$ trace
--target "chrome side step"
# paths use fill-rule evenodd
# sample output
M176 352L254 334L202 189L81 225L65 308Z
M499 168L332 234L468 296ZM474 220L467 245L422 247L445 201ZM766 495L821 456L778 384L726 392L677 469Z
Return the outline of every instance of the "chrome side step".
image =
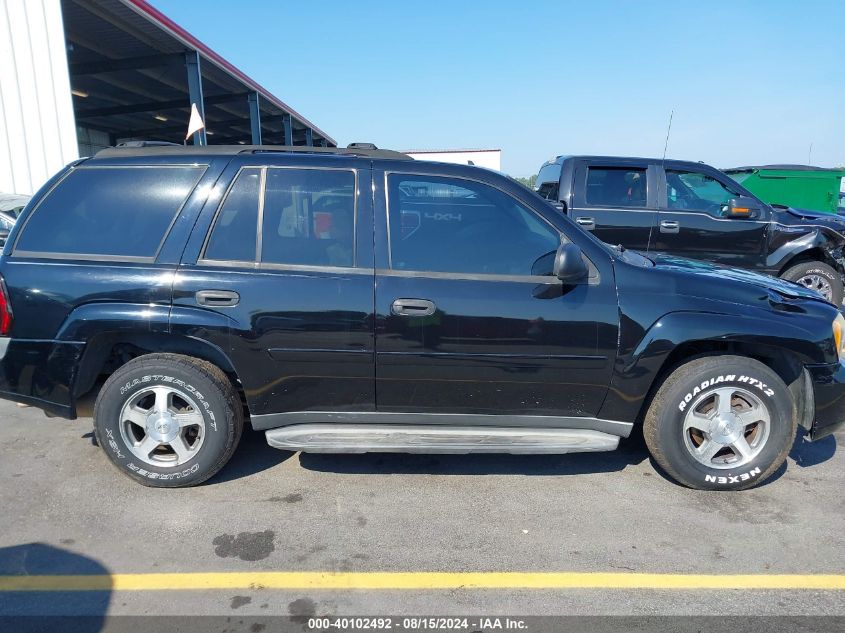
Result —
M438 425L332 424L314 424L294 425L268 430L266 436L269 445L283 450L322 453L356 453L379 452L458 454L479 453L550 454L609 451L617 448L620 437L603 432L585 429L507 428L467 426L461 427L446 427Z

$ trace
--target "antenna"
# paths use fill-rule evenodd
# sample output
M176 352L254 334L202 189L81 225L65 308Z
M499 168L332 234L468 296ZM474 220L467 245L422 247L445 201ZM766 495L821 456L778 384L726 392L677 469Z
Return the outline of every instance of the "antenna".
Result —
M665 161L667 151L669 138L671 130L672 120L673 120L674 108L670 113L669 121L667 131L664 147L663 158L664 163Z
M808 165L812 165L811 155L812 156L813 143L811 142L809 147L808 158Z

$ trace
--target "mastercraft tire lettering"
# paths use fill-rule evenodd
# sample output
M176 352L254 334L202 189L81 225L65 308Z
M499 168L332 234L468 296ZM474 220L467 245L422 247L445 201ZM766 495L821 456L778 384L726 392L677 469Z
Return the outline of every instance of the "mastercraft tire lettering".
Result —
M202 360L173 354L152 354L138 358L120 367L106 382L97 399L94 412L95 432L108 457L121 472L145 485L159 487L181 487L195 485L214 475L229 460L237 445L244 424L239 400L229 379L219 368Z

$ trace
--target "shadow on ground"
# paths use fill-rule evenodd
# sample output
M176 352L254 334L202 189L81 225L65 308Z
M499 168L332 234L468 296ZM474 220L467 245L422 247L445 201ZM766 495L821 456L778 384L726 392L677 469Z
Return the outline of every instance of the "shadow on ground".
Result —
M830 435L815 442L810 442L799 436L793 446L788 456L794 460L795 464L800 468L815 466L829 460L834 457L837 449L837 441L835 435Z
M38 575L93 575L105 578L106 588L96 591L0 591L0 630L20 632L41 631L61 631L65 633L94 633L102 630L111 597L111 586L109 580L109 571L97 561L69 550L41 543L30 543L0 548L0 576L22 577Z
M316 471L349 474L410 474L463 475L518 474L534 476L557 476L595 473L618 472L630 465L638 464L647 459L647 451L640 435L622 441L616 451L549 455L468 454L462 455L371 453L365 454L333 454L301 453L299 457L300 464L307 469Z
M231 481L251 476L276 466L292 457L294 453L273 448L268 445L263 431L255 431L247 426L244 430L240 443L229 463L216 475L209 480L205 485L212 485Z

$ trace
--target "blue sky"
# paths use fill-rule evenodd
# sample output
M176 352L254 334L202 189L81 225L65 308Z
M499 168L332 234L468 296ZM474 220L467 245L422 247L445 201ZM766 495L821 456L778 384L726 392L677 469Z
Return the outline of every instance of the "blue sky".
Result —
M845 165L845 3L841 1L673 2L562 2L448 1L152 0L154 5L340 142L367 141L392 149L477 147L503 149L503 171L519 176L535 173L542 162L559 153L662 155L669 113L675 111L668 156L703 161L722 167L771 163L806 163L812 142L812 163L826 166Z

